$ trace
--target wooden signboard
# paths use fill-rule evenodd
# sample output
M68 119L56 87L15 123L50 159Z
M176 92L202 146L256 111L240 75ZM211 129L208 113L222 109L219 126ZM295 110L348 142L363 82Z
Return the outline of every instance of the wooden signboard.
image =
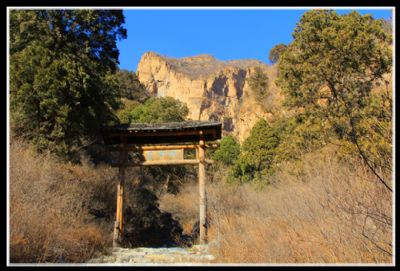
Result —
M151 161L170 160L183 160L184 158L183 153L183 149L177 149L175 150L157 150L147 151L143 151L143 156L145 157L145 161Z

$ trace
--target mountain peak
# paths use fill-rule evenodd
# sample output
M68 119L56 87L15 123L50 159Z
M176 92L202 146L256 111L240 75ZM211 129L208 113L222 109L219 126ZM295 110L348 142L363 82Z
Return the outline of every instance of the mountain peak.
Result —
M244 59L236 60L222 61L209 54L202 54L194 56L184 57L178 58L161 55L155 52L149 51L144 54L138 66L144 65L145 62L148 62L148 58L155 60L153 61L166 63L169 68L179 73L185 74L187 76L193 79L204 78L209 76L215 73L225 69L231 67L242 69L248 69L252 67L260 66L267 67L267 65L259 60L253 59Z
M209 54L202 54L194 56L178 58L163 56L153 52L147 52L139 63L137 73L139 80L152 95L160 97L173 97L185 103L189 109L188 118L192 120L219 121L223 123L223 133L233 135L241 142L247 137L252 126L257 122L260 117L267 119L272 117L272 113L267 112L247 82L253 73L253 68L258 66L267 74L272 83L276 75L276 68L266 65L259 60L249 59L222 61ZM269 82L269 91L274 94L268 103L279 106L280 95L273 84Z

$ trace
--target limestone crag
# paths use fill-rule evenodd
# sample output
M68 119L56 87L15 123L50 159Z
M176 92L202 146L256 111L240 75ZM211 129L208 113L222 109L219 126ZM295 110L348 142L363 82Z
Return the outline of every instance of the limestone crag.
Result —
M142 57L138 65L137 72L138 78L151 94L158 97L169 96L186 103L190 112L188 118L192 120L204 120L219 121L223 123L223 133L235 136L239 141L243 141L249 134L250 130L259 118L271 119L271 112L266 112L265 107L262 106L249 86L248 79L255 71L256 66L260 68L269 76L269 88L276 92L277 88L274 84L277 69L266 65L257 60L246 60L220 61L209 55L201 55L183 58L173 58L159 55L153 52L147 52ZM278 102L280 96L274 95Z

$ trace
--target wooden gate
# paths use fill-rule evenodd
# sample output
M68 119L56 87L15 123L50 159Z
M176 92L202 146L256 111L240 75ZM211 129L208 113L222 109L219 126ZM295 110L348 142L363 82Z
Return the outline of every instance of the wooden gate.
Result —
M206 144L206 142L211 142L221 138L221 123L215 122L190 121L188 122L182 122L158 124L144 124L120 125L103 128L103 136L104 142L108 147L109 151L119 152L117 161L112 162L112 166L119 168L119 181L117 185L117 199L116 216L114 228L113 246L119 246L122 240L124 227L123 218L123 210L125 178L125 171L126 167L158 166L175 165L198 165L199 195L200 240L200 244L205 244L207 240L206 213L206 163L212 163L212 161L205 158L205 149L218 146L215 144ZM186 149L196 149L196 159L184 159L183 152ZM128 152L133 152L137 154L142 158L137 161L128 161Z

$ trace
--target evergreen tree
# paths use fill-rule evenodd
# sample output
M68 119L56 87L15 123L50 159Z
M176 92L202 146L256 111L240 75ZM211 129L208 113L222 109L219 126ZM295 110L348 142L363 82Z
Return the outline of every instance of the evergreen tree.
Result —
M216 161L221 162L226 165L229 166L234 164L234 163L237 159L240 153L240 144L231 136L226 136L221 139L219 148L213 153L212 158Z
M269 59L272 64L274 64L278 61L280 56L286 51L287 47L287 45L280 43L272 48L269 53Z
M118 38L126 38L126 30L121 26L124 22L124 17L121 10L12 10L10 14L10 89L11 115L16 134L22 136L35 144L39 150L48 149L65 158L72 158L78 149L94 141L98 138L100 126L114 123L117 119L111 112L119 106L118 94L116 82L112 75L116 70L118 62L118 50L115 43Z
M183 103L171 97L153 97L148 100L142 105L136 107L130 112L129 117L131 123L152 123L175 122L180 122L185 120L189 112L187 106Z
M232 168L232 172L231 173L233 177L239 179L240 182L245 182L254 181L268 183L268 176L272 173L276 150L279 144L279 139L274 130L263 118L255 124L250 133L250 135L243 143L240 155Z
M267 74L264 73L261 68L257 67L256 67L254 71L249 78L249 85L251 89L254 93L258 101L261 102L268 96L267 89L268 91L268 78Z
M357 147L356 151L363 156L364 160L375 174L377 167L383 166L382 161L391 161L391 96L383 93L376 94L372 93L372 88L384 81L383 76L391 71L392 60L391 37L384 29L381 20L375 20L369 15L362 16L355 11L344 15L338 15L335 11L323 10L313 10L304 14L297 26L293 35L294 39L285 52L281 55L279 63L279 76L277 82L283 90L286 97L286 105L292 108L296 108L318 122L322 130L329 130L337 137ZM376 174L379 179L387 188L391 189L380 175ZM384 94L387 99L378 98ZM381 110L371 110L381 106ZM370 119L369 124L366 123L366 117Z
M135 72L133 72L125 70L118 70L115 75L118 85L118 87L122 97L130 100L134 100L140 102L138 103L142 103L146 101L149 97L149 95L144 86L141 84L136 75Z

